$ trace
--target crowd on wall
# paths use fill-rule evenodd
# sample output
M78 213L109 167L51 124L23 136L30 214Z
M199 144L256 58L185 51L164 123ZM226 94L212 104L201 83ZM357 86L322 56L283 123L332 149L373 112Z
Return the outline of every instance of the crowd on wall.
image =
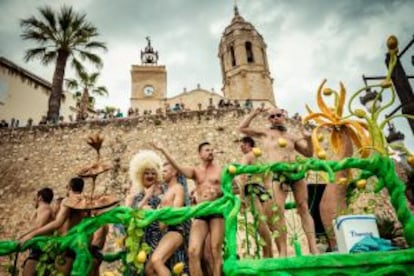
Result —
M64 116L60 116L57 124L69 123L73 123L81 121L113 120L114 119L138 117L146 117L154 115L166 115L176 113L182 113L194 111L183 103L181 102L174 103L176 104L165 103L163 108L158 108L155 110L140 110L137 108L130 107L125 115L119 108L98 109L93 112L89 112L86 119L82 119L77 115L70 115L65 118ZM211 97L208 102L203 104L200 101L197 105L197 111L228 110L232 109L241 110L248 113L253 107L253 100L248 99L243 102L238 100L222 99L216 104L213 103L213 99ZM37 125L48 125L53 123L47 121L47 117L42 115L41 121L36 122L31 118L29 118L24 125L17 119L13 118L9 121L2 119L0 122L0 129L8 128L29 127ZM292 118L300 121L301 119L299 113L296 113Z

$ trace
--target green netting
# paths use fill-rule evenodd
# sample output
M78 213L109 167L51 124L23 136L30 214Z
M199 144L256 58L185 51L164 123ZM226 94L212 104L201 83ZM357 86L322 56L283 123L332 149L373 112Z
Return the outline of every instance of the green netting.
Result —
M222 181L223 197L211 202L205 202L195 206L179 208L165 208L154 210L139 210L143 215L141 220L135 220L136 225L142 228L155 221L161 221L167 224L178 224L193 217L217 214L223 214L225 218L225 238L223 271L227 275L262 275L271 273L281 275L355 275L363 273L367 275L414 275L414 249L403 250L385 253L381 252L364 253L352 255L348 254L331 254L274 259L250 260L237 260L237 246L236 242L237 218L240 208L240 201L232 192L232 180L236 175L244 173L252 174L270 172L282 173L290 181L296 181L305 177L307 170L324 171L328 173L331 182L334 182L334 172L350 168L357 168L363 170L359 178L364 178L374 175L379 179L377 190L383 187L387 188L390 194L392 203L403 226L404 235L411 248L414 244L414 219L408 207L404 193L405 187L395 174L393 161L387 157L377 155L367 159L347 158L341 161L325 161L314 159L299 159L294 163L277 163L265 165L255 165L244 166L237 164L230 165L223 170L221 175ZM43 249L52 243L56 245L60 251L70 248L76 252L76 257L71 275L86 275L90 269L92 257L88 249L89 238L97 229L106 224L120 224L128 226L136 211L128 207L117 207L96 217L84 219L80 224L70 230L64 237L37 237L29 240L21 248L16 241L0 241L0 255L4 256L35 246ZM123 260L125 265L125 252L120 252L104 256L105 261ZM232 173L227 168L231 167Z

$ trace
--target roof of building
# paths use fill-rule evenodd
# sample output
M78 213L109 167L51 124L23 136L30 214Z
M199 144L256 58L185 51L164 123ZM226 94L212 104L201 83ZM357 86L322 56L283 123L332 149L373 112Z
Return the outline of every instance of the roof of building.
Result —
M25 69L21 67L9 60L3 57L0 57L0 64L21 75L29 79L37 84L42 86L50 90L52 86L53 85L49 82L40 77Z
M211 91L201 88L197 88L189 91L185 91L177 95L170 97L167 98L167 100L169 100L184 97L188 96L193 93L199 92L204 93L210 96L215 97L219 97L224 98L223 96L215 92Z

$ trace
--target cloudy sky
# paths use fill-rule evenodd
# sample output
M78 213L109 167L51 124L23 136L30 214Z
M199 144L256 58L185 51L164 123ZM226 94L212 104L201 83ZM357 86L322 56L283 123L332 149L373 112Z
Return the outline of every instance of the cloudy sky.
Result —
M268 46L267 51L271 74L275 80L274 87L276 101L291 113L298 111L303 113L305 103L315 106L315 92L319 83L327 77L329 87L338 88L338 81L343 81L349 94L363 86L362 75L381 75L385 74L384 56L386 51L385 40L391 34L397 35L403 48L414 36L414 23L412 16L414 0L385 0L381 1L353 0L342 1L324 0L238 0L239 12L246 20L252 23L263 36ZM107 86L111 96L98 100L98 106L115 105L125 110L129 107L130 87L130 66L140 62L140 50L146 46L145 36L151 36L153 46L160 52L160 64L166 65L168 73L168 96L173 96L181 92L185 86L189 90L196 88L198 83L205 89L221 90L221 73L217 56L219 41L223 30L230 22L233 16L233 0L153 0L149 1L127 0L70 0L53 2L52 6L57 8L63 4L71 4L77 11L85 12L89 21L96 25L101 35L100 39L108 44L108 52L102 55L104 63L100 84ZM52 2L47 0L0 0L0 11L4 14L0 18L0 55L9 59L48 80L52 78L53 66L45 67L35 61L23 63L24 50L35 46L30 42L20 40L19 20L37 14L36 8ZM414 149L414 140L405 120L401 118L396 124L406 135L406 141L410 148ZM413 46L404 56L402 61L407 73L413 74L414 69L411 60L414 50Z

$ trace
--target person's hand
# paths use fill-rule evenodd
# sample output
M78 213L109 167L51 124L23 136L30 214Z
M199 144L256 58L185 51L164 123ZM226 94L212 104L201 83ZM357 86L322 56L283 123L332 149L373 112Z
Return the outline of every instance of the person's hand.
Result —
M19 243L21 246L25 244L24 243L33 238L32 235L28 234L26 235L25 235L21 237L17 240L19 240Z
M253 113L255 116L261 114L259 113L263 113L265 110L265 109L261 107L258 107L254 109Z
M301 132L304 138L310 138L312 134L313 133L305 128L302 128L302 131Z
M147 198L147 199L154 195L155 187L155 185L151 185L145 192L145 198Z
M192 190L189 196L190 200L190 204L193 205L197 204L196 192L195 188L194 190Z
M310 125L304 124L299 124L299 130L301 134L304 138L310 138L312 134L312 132L309 126Z

